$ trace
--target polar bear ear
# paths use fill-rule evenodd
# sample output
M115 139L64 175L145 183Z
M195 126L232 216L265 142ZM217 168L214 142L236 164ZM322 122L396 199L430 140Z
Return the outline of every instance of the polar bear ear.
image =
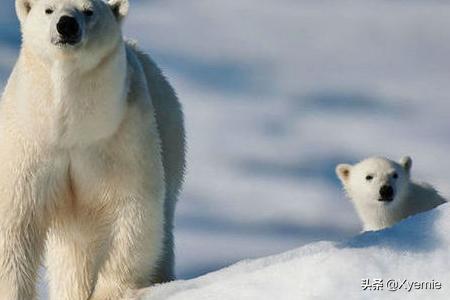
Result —
M406 171L408 173L410 172L412 165L412 161L411 157L407 156L406 156L402 158L401 157L400 164Z
M340 179L342 183L346 183L348 180L349 179L350 173L352 166L348 164L339 164L336 168L336 173L339 179Z
M16 0L15 5L16 9L16 13L18 18L21 23L25 20L32 8L33 2L35 1L31 0Z
M119 22L123 20L126 16L128 14L129 6L129 1L127 0L109 0L108 3L108 4L112 11L115 16Z

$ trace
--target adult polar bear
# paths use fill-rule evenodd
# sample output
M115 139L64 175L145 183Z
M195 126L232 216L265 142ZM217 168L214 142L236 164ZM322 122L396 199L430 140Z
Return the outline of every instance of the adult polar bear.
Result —
M134 289L173 278L173 258L172 223L176 199L182 183L184 164L184 131L181 107L172 89L159 70L147 56L122 39L121 23L128 10L128 0L110 0L108 4L100 0L16 0L16 9L21 25L23 43L19 58L9 80L0 105L0 299L34 299L36 275L45 248L48 254L47 265L50 282L50 298L60 300L77 299L119 299Z

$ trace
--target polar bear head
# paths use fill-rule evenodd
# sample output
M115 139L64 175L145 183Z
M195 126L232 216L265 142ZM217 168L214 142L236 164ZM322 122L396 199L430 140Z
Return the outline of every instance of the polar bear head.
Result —
M121 24L128 11L128 0L110 0L106 2L99 0L16 0L16 12L21 25L23 47L45 62L49 63L59 59L72 59L81 58L85 61L94 60L99 61L116 47L122 41Z
M358 206L386 206L395 207L404 199L407 193L410 180L410 172L412 165L412 161L410 157L404 157L398 163L382 157L372 157L360 162L355 165L341 164L336 167L336 172L344 187L350 199Z

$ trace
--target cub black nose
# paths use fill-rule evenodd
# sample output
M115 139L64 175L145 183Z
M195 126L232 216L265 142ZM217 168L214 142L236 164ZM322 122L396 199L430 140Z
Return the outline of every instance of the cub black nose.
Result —
M57 30L64 40L68 42L75 42L79 39L80 31L80 27L76 19L72 17L68 16L62 16L58 22L57 25Z
M394 191L392 187L393 186L385 185L381 187L379 192L382 199L387 199L392 200L393 194L394 196Z

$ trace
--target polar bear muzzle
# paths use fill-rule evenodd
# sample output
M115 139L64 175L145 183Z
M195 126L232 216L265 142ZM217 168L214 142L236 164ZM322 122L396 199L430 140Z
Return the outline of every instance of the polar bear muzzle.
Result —
M394 195L394 190L392 186L388 185L384 185L380 188L379 192L380 196L379 201L384 202L389 202L393 201Z
M58 43L64 44L75 45L81 41L81 29L79 24L76 18L69 16L65 15L60 18L56 26L58 32L60 36Z

